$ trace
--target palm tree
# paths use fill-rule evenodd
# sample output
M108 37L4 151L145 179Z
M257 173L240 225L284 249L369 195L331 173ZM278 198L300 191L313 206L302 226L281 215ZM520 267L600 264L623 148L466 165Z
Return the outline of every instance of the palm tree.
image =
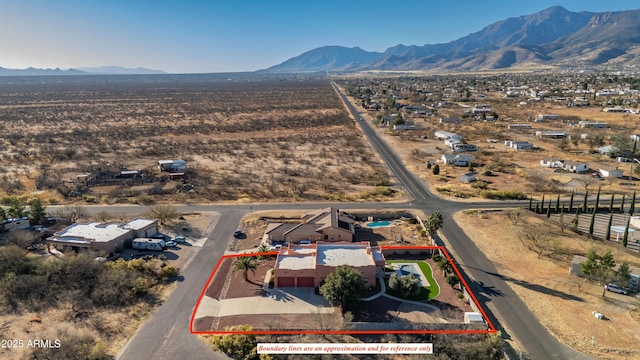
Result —
M425 224L427 231L431 236L435 235L438 230L438 229L442 228L443 224L443 218L440 212L438 211L433 211L430 216L426 219Z
M238 271L238 270L243 272L243 277L245 281L248 281L248 272L251 271L255 274L255 270L256 270L258 265L254 257L246 256L240 256L234 264L234 271Z

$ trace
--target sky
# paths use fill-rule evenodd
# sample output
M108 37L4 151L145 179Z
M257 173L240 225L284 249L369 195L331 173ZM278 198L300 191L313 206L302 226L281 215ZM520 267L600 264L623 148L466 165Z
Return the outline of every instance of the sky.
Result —
M534 13L557 4L573 12L585 11L596 12L640 9L638 0L557 0L553 1L475 0L442 1L424 0L387 1L371 0L209 0L0 0L0 67L19 69L30 67L43 68L63 68L108 66L143 67L177 73L237 72L264 69L318 47L337 45L381 52L395 45L422 45L448 42L478 31L496 21Z

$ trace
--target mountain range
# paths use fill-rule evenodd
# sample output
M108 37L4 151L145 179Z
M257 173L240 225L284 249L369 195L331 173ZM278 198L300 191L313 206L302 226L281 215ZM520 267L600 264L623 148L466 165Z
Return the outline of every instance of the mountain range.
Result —
M43 69L30 67L25 69L11 69L0 67L0 76L25 76L48 75L112 75L155 74L165 74L164 71L142 68L128 68L117 66L104 66L100 67L83 67L74 69L74 68L64 70L59 68L51 69Z
M640 65L640 10L595 13L589 12L571 12L560 6L554 6L534 14L505 19L487 26L479 31L448 43L404 46L398 45L387 49L383 52L369 52L357 47L327 46L314 49L262 71L280 73L289 72L403 70L476 71L517 68L532 68L566 66L625 65Z

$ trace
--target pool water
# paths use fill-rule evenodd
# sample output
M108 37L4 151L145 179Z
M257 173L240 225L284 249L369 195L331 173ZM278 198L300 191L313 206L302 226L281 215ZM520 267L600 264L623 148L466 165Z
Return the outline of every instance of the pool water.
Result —
M370 228L384 227L389 226L391 225L391 221L386 221L386 220L384 221L379 221L369 222L369 223L365 225Z

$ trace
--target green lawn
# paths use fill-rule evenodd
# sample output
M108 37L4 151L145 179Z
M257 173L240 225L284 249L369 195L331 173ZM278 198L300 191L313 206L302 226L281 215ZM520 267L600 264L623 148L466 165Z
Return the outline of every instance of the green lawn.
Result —
M386 261L388 264L395 263L417 263L430 285L430 286L420 288L420 292L416 295L411 295L406 298L407 300L418 301L422 301L435 299L439 294L440 290L439 286L433 276L431 266L424 261L420 260L390 260ZM400 294L388 288L388 282L385 278L385 284L387 287L387 293L393 296L401 298L403 297Z

